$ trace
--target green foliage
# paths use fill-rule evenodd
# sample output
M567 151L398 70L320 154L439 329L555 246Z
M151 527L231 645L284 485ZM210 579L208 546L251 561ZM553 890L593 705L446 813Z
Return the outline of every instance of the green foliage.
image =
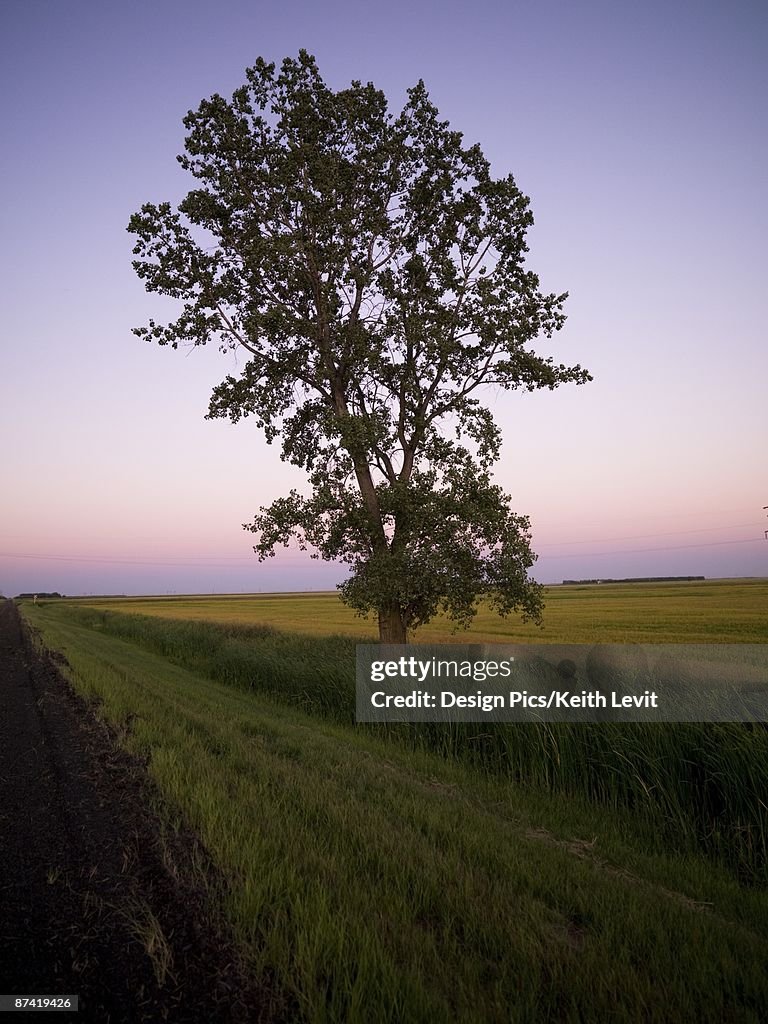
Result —
M351 574L341 594L357 610L393 614L397 624L387 639L405 639L405 630L429 620L440 607L460 625L471 620L478 596L490 593L501 615L517 609L537 621L542 592L527 574L533 563L528 520L510 511L510 499L489 477L502 443L498 426L476 395L485 386L527 391L591 379L580 366L567 367L535 354L529 343L562 327L564 295L542 294L537 276L525 268L526 232L533 221L528 202L511 176L495 180L478 145L467 147L432 106L422 81L408 91L408 101L397 117L389 113L383 92L357 81L337 93L326 87L311 56L304 51L280 67L258 60L229 102L216 94L186 116L186 152L178 160L199 182L174 212L169 203L144 205L128 225L136 237L134 267L148 289L180 299L184 308L174 323L136 328L137 336L171 345L217 341L222 348L243 347L250 356L239 378L229 377L212 392L209 417L254 417L270 442L281 436L282 458L306 470L312 489L309 498L294 492L263 509L247 527L260 535L255 549L262 559L294 537L320 557L345 561Z

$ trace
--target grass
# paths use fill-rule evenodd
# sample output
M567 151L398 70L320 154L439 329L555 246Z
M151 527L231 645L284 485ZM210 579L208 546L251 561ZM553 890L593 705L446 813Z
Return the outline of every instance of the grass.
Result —
M567 586L547 587L544 629L512 619L504 620L482 606L469 633L453 634L446 617L439 617L411 637L414 642L490 642L597 643L691 643L768 642L768 579L754 579L655 584ZM312 594L235 595L162 598L77 599L77 603L105 609L162 617L245 625L262 625L310 636L346 635L369 640L376 632L374 621L359 618L332 593Z
M137 897L131 904L122 908L121 913L129 930L142 945L151 963L158 985L164 985L173 968L173 953L159 921L146 901Z
M732 868L744 881L768 881L768 730L735 724L604 723L597 725L579 723L535 724L382 724L357 728L362 734L390 741L413 751L425 751L519 785L588 800L615 810L631 810L636 820L645 822L658 844L682 853L698 851ZM277 632L269 627L181 620L97 609L79 604L54 603L44 606L47 620L73 623L126 640L210 680L266 696L281 704L343 726L355 726L354 637L312 637ZM731 638L739 635L731 624Z
M517 785L456 759L450 760L301 709L286 700L218 680L103 629L60 604L24 608L48 645L65 652L71 680L125 736L125 745L144 758L163 797L199 834L229 882L225 906L253 971L271 995L272 1016L297 1022L378 1022L676 1021L761 1021L768 1005L768 894L761 888L744 888L726 871L692 851L675 855L654 841L654 829L620 801L608 811L584 799ZM225 630L223 635L242 656L248 638ZM285 642L261 632L267 651ZM125 615L104 619L125 626Z

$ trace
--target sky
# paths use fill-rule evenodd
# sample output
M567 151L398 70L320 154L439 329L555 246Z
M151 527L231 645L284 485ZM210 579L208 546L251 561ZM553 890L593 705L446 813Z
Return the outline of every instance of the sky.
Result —
M206 348L175 352L137 340L130 329L165 314L168 301L147 293L132 269L128 217L146 201L180 201L193 184L174 159L183 149L183 115L215 91L228 97L258 56L277 63L305 48L315 55L326 83L338 90L354 79L375 82L398 112L407 88L422 78L442 117L484 151L496 176L513 173L535 213L528 261L546 291L569 292L566 327L538 351L590 369L594 383L523 396L487 394L505 439L495 477L531 521L539 581L656 575L768 576L768 516L765 292L768 207L765 190L768 9L762 2L494 2L329 0L324 3L167 0L114 4L84 0L4 0L0 5L0 96L3 130L0 206L0 593L193 593L331 589L344 571L290 549L261 565L252 551L253 535L242 529L261 506L305 482L302 472L283 463L251 422L205 421L210 390L244 360Z

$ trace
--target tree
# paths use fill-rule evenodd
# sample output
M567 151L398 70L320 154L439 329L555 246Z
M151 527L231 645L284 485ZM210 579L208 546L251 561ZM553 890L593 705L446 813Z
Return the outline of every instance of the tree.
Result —
M500 454L500 429L478 396L484 386L530 390L592 379L580 366L556 365L527 346L534 339L561 329L565 295L541 294L538 277L524 267L526 229L533 223L528 201L510 176L495 181L479 146L463 147L462 135L440 119L420 81L397 116L389 113L383 92L357 81L335 93L322 80L314 58L302 49L297 59L285 59L279 71L259 58L230 102L215 94L183 119L188 132L180 165L199 182L174 211L169 203L145 204L131 219L136 270L148 289L183 301L175 322L135 328L137 336L173 346L217 341L223 350L241 346L249 355L240 377L229 376L213 390L208 417L254 417L270 443L280 436L283 459L307 471L310 495L293 492L263 508L247 528L259 535L254 549L262 560L295 538L316 557L347 562L350 576L339 588L343 599L361 613L377 612L382 641L405 642L408 630L428 621L442 607L459 626L469 624L482 595L504 616L515 610L540 622L541 589L527 574L533 563L529 519L511 511L510 501L489 473Z

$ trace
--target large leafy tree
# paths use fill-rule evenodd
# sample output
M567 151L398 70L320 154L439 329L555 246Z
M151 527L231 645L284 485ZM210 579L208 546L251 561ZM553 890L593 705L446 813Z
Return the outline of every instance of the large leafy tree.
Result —
M410 89L404 109L394 117L381 90L356 82L336 93L323 82L313 57L303 51L279 68L258 59L229 101L216 94L185 116L186 146L178 161L198 182L178 206L146 204L131 219L128 230L136 235L134 267L148 290L175 297L183 304L176 321L136 328L136 335L166 345L216 343L248 352L241 376L228 376L212 393L209 417L254 417L270 442L281 438L282 458L306 470L311 488L303 495L295 491L263 508L248 527L258 535L255 550L263 559L294 538L324 559L348 562L350 576L339 586L343 599L362 613L377 611L381 640L398 643L442 608L459 624L468 624L482 595L504 616L515 610L538 621L542 590L528 575L534 560L527 517L512 512L508 496L492 480L490 470L500 453L500 430L480 397L484 388L530 390L591 379L580 366L565 367L535 353L529 343L562 327L564 295L542 294L537 276L525 268L526 232L532 221L528 200L510 176L495 180L479 146L464 147L461 134L439 119L422 82Z

